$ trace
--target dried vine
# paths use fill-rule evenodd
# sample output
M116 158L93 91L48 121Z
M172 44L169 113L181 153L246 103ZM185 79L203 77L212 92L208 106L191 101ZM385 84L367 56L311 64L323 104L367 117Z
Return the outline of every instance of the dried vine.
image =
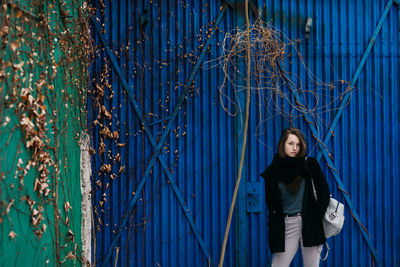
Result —
M53 240L55 264L59 265L69 259L75 260L80 258L78 244L70 221L74 215L71 209L79 211L80 207L73 206L69 200L74 192L70 192L70 182L79 180L69 168L74 155L79 148L79 134L86 129L86 91L88 78L87 71L91 49L88 27L88 7L86 3L78 0L64 1L17 1L11 4L2 2L0 20L0 97L1 105L0 116L1 148L0 152L1 164L0 173L2 177L0 199L1 204L9 203L5 209L1 208L0 224L6 215L11 227L9 236L12 240L23 234L13 228L18 214L26 215L23 209L28 208L30 226L37 241L41 240L42 236L50 230L50 235ZM18 189L14 181L18 178ZM72 250L66 253L64 248ZM8 157L13 156L14 160Z
M326 82L315 76L307 66L298 48L300 40L291 40L271 24L256 20L250 27L251 58L252 66L251 70L252 82L251 90L258 98L260 125L278 115L291 122L306 112L313 116L315 125L325 125L320 115L334 109L335 104L339 102L346 93L352 89L347 81L341 80L330 82ZM219 58L209 63L212 68L219 64L225 73L223 82L219 89L221 106L232 116L236 116L240 110L236 98L236 93L244 89L246 74L238 62L244 62L246 44L246 31L238 28L226 34L222 46L222 53ZM296 73L290 71L291 65L296 61L300 69ZM302 104L293 97L293 91L297 91L301 97ZM235 91L233 97L229 92L228 84L232 85ZM261 115L261 106L265 106L266 113ZM300 73L304 74L305 80L300 77ZM287 81L290 81L291 89L287 85Z

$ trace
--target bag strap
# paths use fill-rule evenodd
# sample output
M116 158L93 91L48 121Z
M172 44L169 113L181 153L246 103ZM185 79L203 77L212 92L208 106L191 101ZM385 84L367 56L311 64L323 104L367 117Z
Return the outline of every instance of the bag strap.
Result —
M318 200L318 199L315 187L312 176L311 177L310 176L311 180L313 192L314 197L317 202ZM309 157L305 157L305 160L307 164L307 158Z
M327 250L326 251L326 256L325 254L324 258L320 259L323 261L326 261L328 257L330 249L330 248L327 241L326 240L325 245Z

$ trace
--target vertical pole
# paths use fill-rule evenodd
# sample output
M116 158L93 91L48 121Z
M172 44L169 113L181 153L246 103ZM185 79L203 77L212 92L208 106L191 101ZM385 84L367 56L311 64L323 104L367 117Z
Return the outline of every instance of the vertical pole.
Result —
M243 168L241 172L242 177L239 185L238 192L236 210L236 219L235 230L236 242L235 246L236 264L238 266L246 266L246 261L247 251L246 247L247 235L246 201L246 183L247 179L246 174L246 164L243 164ZM235 119L235 137L236 149L235 153L236 169L240 166L240 158L241 150L244 144L243 140L246 104L246 90L241 89L245 88L244 77L246 75L240 75L239 78L241 80L236 83L242 88L234 88L238 91L237 96L239 108L239 112ZM244 8L235 8L235 16L238 28L243 29L245 28ZM239 58L238 66L241 73L246 73L246 62L243 56Z
M238 167L237 176L225 232L219 265L219 267L223 266L226 244L229 232L232 216L236 202L238 198L238 204L236 210L236 242L235 251L237 266L245 266L247 261L246 257L247 253L246 246L246 232L247 228L246 221L246 186L245 179L242 180L243 169L245 165L245 154L249 116L250 96L250 65L251 61L250 52L250 37L249 28L248 5L248 0L245 0L245 9L247 30L246 33L246 59L240 56L238 60L239 65L238 69L244 71L239 73L239 80L235 83L240 85L233 90L237 90L242 87L244 75L240 76L240 73L244 73L246 69L246 94L241 90L238 91L239 105L239 113L235 120L235 136L237 136L235 143L235 161ZM238 157L239 153L239 146L240 148L240 158Z
M246 257L247 253L246 246L247 241L246 206L246 182L244 166L248 123L250 100L250 52L249 47L250 43L249 39L249 35L247 35L247 43L248 47L246 53L247 62L243 57L238 57L239 79L234 83L239 86L232 88L236 91L234 96L237 100L238 98L239 112L235 119L234 125L235 147L235 165L234 167L237 172L234 190L228 218L218 267L222 267L223 265L227 240L229 235L229 231L234 208L236 205L235 213L236 217L235 218L236 225L235 226L235 250L236 266L245 266L247 261ZM242 29L244 26L243 16L240 12L244 10L235 9L234 18L237 22L237 27ZM247 26L247 32L249 31L248 8L248 0L245 0L245 7ZM243 81L245 70L247 70L246 81L246 90L239 90L245 86Z

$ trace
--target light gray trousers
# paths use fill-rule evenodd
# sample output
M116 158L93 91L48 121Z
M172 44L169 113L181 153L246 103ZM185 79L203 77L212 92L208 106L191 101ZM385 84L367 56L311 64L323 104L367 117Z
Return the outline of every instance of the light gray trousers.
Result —
M320 256L322 249L322 245L315 246L311 247L304 247L302 241L302 219L301 215L293 217L285 217L285 252L274 253L272 261L272 267L289 267L289 266L297 251L300 243L303 259L304 267L318 267L320 260Z

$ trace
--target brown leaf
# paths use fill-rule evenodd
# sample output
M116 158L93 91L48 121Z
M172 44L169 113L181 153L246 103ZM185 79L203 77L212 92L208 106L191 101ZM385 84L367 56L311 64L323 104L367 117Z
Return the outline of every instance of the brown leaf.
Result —
M68 211L72 208L69 202L65 202L64 204L64 208L66 212L70 212Z
M6 210L4 214L8 214L10 210L10 208L13 204L14 203L14 199L13 198L7 206Z
M13 231L12 230L9 232L9 236L12 240L13 239L18 235Z
M34 233L38 240L41 239L42 235L43 237L43 232L40 228L39 230L34 230Z
M95 149L90 147L89 150L89 154L91 155L96 154L96 150Z
M22 67L24 66L24 62L22 60L21 62L17 64L18 63L13 64L13 68L16 70L18 70L23 71Z
M34 208L32 212L32 215L35 216L40 213L39 212L38 210Z
M96 84L96 88L98 92L98 94L100 97L104 96L104 91L102 87L98 84Z
M119 173L121 173L125 171L125 166L121 166L119 170Z
M43 233L46 231L47 227L47 225L43 223L42 228L43 229L41 229Z
M20 122L20 125L24 127L33 128L35 126L28 117L24 116L24 118L23 116Z
M102 108L101 108L105 116L109 118L110 120L112 117L112 115L107 111L105 106L103 104Z
M105 144L102 139L101 139L98 150L99 150L99 155L103 155L105 151Z
M76 256L71 250L60 263L63 264L65 263L67 259L76 259Z
M40 181L37 179L35 179L34 186L34 192L38 191L40 188Z
M107 126L105 126L101 129L100 134L106 137L113 138L113 135Z
M28 206L29 204L30 210L32 210L34 205L36 202L28 196L26 199Z
M47 189L45 189L44 195L47 196L48 196L51 191L48 187Z
M73 232L69 229L67 234L67 238L68 240L73 241L74 237L75 236Z
M20 45L18 41L13 41L15 42L11 42L10 45L11 50L14 52L17 50Z
M37 226L39 222L37 218L33 217L31 217L31 222L32 226L36 227Z
M104 164L100 167L100 171L105 172L111 172L111 167L112 169L111 164Z

